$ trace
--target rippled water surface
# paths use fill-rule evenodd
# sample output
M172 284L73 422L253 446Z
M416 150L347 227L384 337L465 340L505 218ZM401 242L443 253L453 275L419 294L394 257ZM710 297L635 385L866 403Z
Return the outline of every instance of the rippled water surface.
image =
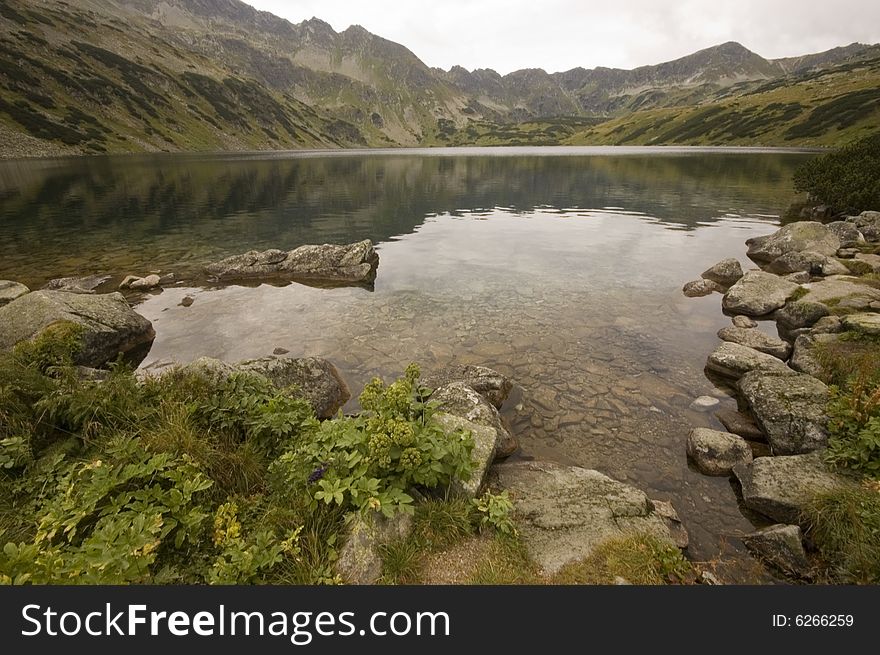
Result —
M761 575L741 552L735 536L753 526L738 508L735 491L726 479L707 478L689 469L683 445L691 426L719 426L711 416L687 409L696 395L719 393L702 374L706 356L716 343L715 332L729 321L720 313L719 296L686 300L680 286L723 257L744 257L744 239L772 231L792 196L790 173L809 153L651 148L509 148L491 149L208 156L178 155L0 162L0 276L37 287L54 277L101 272L116 276L161 271L194 280L205 263L253 248L292 248L302 244L373 239L381 257L375 289L348 288L320 289L300 285L209 288L183 283L143 300L137 310L153 321L158 336L145 364L168 357L184 361L205 355L232 360L269 354L276 348L332 359L355 391L373 375L395 376L413 359L429 370L453 363L481 363L508 373L519 385L505 411L522 446L521 455L591 467L644 488L652 498L671 499L692 535L691 554L701 560L723 556L735 563L741 581ZM178 305L186 294L196 299L190 308Z

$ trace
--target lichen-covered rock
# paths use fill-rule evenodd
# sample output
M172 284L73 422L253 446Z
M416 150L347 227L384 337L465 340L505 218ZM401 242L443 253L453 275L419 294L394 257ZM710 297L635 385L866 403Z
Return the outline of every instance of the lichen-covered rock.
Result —
M30 292L30 289L26 286L17 282L6 280L0 280L0 307L1 307Z
M743 438L734 434L703 428L695 428L690 434L687 440L686 448L688 456L703 474L713 476L725 476L730 475L734 466L748 463L752 461L752 453L751 448Z
M861 313L859 314L852 314L843 316L841 320L844 329L854 331L864 335L876 336L880 334L880 314L876 313Z
M828 470L819 452L811 454L755 458L751 464L734 467L734 474L742 485L743 503L750 509L781 523L790 524L800 524L803 509L819 494L853 485L851 480Z
M829 393L826 385L812 376L800 373L784 375L755 371L743 376L738 385L740 391L757 423L766 435L774 455L788 455L808 453L826 447L828 438L826 407Z
M701 274L702 278L709 280L726 289L736 283L743 275L743 271L740 262L734 258L728 258L719 262L708 269Z
M134 312L120 293L92 295L59 291L36 291L22 296L0 308L0 352L9 351L19 342L35 338L49 326L58 322L71 322L82 327L79 352L74 355L74 363L87 367L99 368L114 360L121 354L136 366L145 357L155 336L152 324L145 318Z
M812 326L823 317L828 315L830 311L827 305L817 302L813 302L802 300L787 302L785 306L774 312L773 317L780 325L787 332Z
M497 486L509 491L514 507L514 521L529 554L545 573L553 574L566 565L587 558L595 547L609 540L639 533L651 534L674 545L665 521L655 510L651 502L642 491L612 479L594 470L535 461L502 464L493 468Z
M846 218L847 222L853 223L859 231L864 237L866 241L873 242L880 241L880 212L876 211L864 211L858 216Z
M825 225L829 230L838 237L840 244L840 248L844 249L857 247L865 243L865 239L855 224L845 221L835 221Z
M511 380L502 374L488 367L473 365L453 365L426 376L422 379L421 384L430 389L435 389L447 384L455 382L461 382L469 386L482 396L498 409L500 409L512 390L513 385Z
M741 539L750 553L775 569L790 577L796 578L805 577L809 568L809 563L803 545L803 537L800 527L796 525L775 524L742 536Z
M281 278L297 280L312 280L356 284L373 283L380 258L371 241L363 241L346 245L305 245L288 252L275 249L260 252L252 251L230 257L206 267L207 273L221 280L243 280Z
M725 293L722 302L723 309L729 313L742 314L749 316L762 316L782 307L787 301L801 287L774 274L761 271L749 271Z
M270 356L254 360L243 361L235 365L237 370L254 372L264 376L279 388L294 386L298 388L304 397L312 406L318 418L331 418L344 406L351 396L348 386L334 365L325 359L313 357L295 358Z
M839 237L822 223L809 221L789 223L782 227L774 233L770 235L748 239L745 243L748 247L747 255L754 260L760 262L770 262L789 252L813 251L822 255L833 256L840 247Z
M820 377L823 373L824 369L817 356L816 346L832 343L838 340L838 334L832 333L811 333L798 336L794 344L792 356L789 362L789 366L796 371L816 377Z
M358 585L371 585L380 581L383 571L381 552L382 547L399 540L407 538L412 531L413 524L412 515L399 512L389 519L377 511L367 515L357 514L351 516L346 528L346 532L335 567L337 572L346 583Z
M741 315L737 315L732 317L732 323L735 327L749 329L757 327L758 323L756 321L749 317Z
M470 499L477 497L486 477L489 468L494 461L500 445L501 436L497 430L490 426L475 423L465 418L446 413L439 413L434 415L434 419L443 430L450 433L460 430L471 432L474 442L474 448L471 455L473 466L471 477L467 480L454 480L449 490L454 494Z
M718 331L717 336L723 341L739 344L773 356L783 360L787 359L791 351L791 346L780 338L770 336L759 330L749 328L725 327Z
M708 356L706 368L710 371L718 375L736 380L748 372L755 370L781 373L779 374L794 373L778 358L739 344L728 342L723 342Z
M430 401L436 404L437 413L445 413L461 417L476 424L489 427L497 432L497 446L496 457L506 457L513 453L518 447L516 440L505 425L497 409L484 397L467 384L463 382L454 382L439 387L431 394Z
M810 251L792 251L782 255L774 260L767 266L767 270L772 273L780 275L785 275L798 272L804 272L814 275L818 275L822 274L822 268L828 261L828 257L818 253Z
M830 304L837 307L842 306L859 307L869 308L872 302L880 301L880 290L860 282L859 277L841 276L829 277L803 286L808 292L799 300L803 302Z
M700 297L708 295L714 292L721 292L724 290L717 284L710 280L700 278L700 279L687 282L683 285L682 290L683 294L687 297Z

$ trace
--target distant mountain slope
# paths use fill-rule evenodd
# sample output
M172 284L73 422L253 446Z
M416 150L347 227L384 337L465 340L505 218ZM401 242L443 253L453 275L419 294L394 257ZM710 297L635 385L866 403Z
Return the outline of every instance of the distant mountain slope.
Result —
M556 74L531 68L503 75L488 69L469 71L459 66L447 71L430 68L408 49L355 25L339 33L317 18L294 24L235 0L5 0L0 6L0 138L3 156L42 154L177 150L221 150L398 146L491 143L764 143L778 145L831 143L880 126L871 89L880 86L880 47L856 44L795 58L766 60L737 43L726 43L665 63L628 70L578 68Z

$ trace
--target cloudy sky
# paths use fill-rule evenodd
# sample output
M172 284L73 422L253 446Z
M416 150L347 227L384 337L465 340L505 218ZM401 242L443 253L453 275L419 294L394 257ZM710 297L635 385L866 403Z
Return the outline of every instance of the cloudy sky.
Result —
M552 72L577 67L611 66L629 68L673 59L705 47L734 40L767 58L813 53L855 41L880 43L880 0L607 0L434 0L246 0L249 4L296 22L316 16L330 23L338 32L355 23L374 33L407 46L428 65L447 69L457 63L469 69L487 67L505 73L525 67L540 67Z

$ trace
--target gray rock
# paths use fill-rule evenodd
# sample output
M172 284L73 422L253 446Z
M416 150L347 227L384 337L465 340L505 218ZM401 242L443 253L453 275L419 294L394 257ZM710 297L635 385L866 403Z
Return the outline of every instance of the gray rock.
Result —
M455 382L461 382L469 386L498 409L500 409L512 390L513 385L511 380L502 374L488 367L472 365L453 365L424 377L421 382L423 386L433 389Z
M818 275L822 273L822 268L828 261L828 257L818 253L810 251L792 251L782 255L774 260L767 266L767 270L772 273L780 275L785 275L800 272L804 272L814 275Z
M700 297L705 296L717 291L722 293L723 289L717 284L710 280L700 278L700 279L688 282L683 286L682 291L686 297Z
M815 333L811 333L798 336L794 344L793 353L789 364L792 369L815 377L821 377L825 369L817 357L816 347L820 345L835 342L839 336L835 333Z
M223 280L270 279L280 277L285 279L325 281L355 284L368 284L375 280L379 257L370 240L346 245L305 245L288 252L279 250L253 251L230 257L206 267L209 274Z
M670 534L676 546L681 549L686 549L689 545L689 535L674 507L671 502L652 499L650 501L655 513L663 519Z
M703 474L713 476L726 476L730 475L734 466L748 463L752 461L752 453L751 448L743 438L734 434L703 428L695 428L688 437L686 447L688 456Z
M757 370L768 372L793 373L781 360L773 356L736 343L724 342L717 347L708 357L706 368L710 371L727 378L738 379L747 372Z
M804 302L821 303L826 305L860 307L868 308L872 302L880 301L880 290L870 286L860 283L859 278L850 276L833 276L803 286L809 291L800 300Z
M65 291L70 293L87 294L93 294L97 288L109 280L112 276L102 275L92 275L83 277L69 277L59 278L51 280L46 284L45 289L53 291Z
M754 260L760 262L770 262L789 252L811 251L830 256L835 254L840 245L840 239L824 225L818 222L805 221L792 223L784 226L771 235L752 238L745 241L748 248L747 255Z
M754 441L765 441L766 437L752 418L742 413L730 408L723 408L715 412L715 416L730 433L735 434L747 440Z
M829 308L825 305L821 303L802 300L787 302L783 307L774 312L773 317L785 331L790 331L812 326L818 321L829 314Z
M746 316L741 315L737 315L732 317L732 323L735 327L748 329L757 327L758 323L751 318Z
M566 565L587 558L595 547L609 540L639 533L647 533L674 544L664 520L654 509L652 503L642 491L612 479L594 470L535 461L523 461L493 467L498 486L509 491L514 505L514 519L524 544L531 557L548 574L553 574Z
M55 322L68 321L83 327L80 350L73 358L76 364L98 369L122 354L136 366L145 357L155 336L152 323L132 310L122 295L118 293L91 295L59 291L36 291L22 296L0 308L0 352L11 350L16 343L37 337L46 328Z
M149 290L160 286L160 277L154 273L143 278L140 278L129 282L129 288L136 290Z
M841 318L842 324L845 329L857 332L864 335L876 336L880 334L880 314L874 313L863 313L859 314L854 314L846 315Z
M180 301L179 306L185 307L189 307L193 305L195 299L190 296L186 296Z
M834 221L826 225L829 231L836 235L840 242L840 248L844 249L857 247L865 242L865 238L859 231L856 225L852 223L844 221Z
M143 279L135 275L127 275L122 281L119 286L119 289L128 289L131 283L138 280Z
M728 258L719 262L702 273L701 277L711 281L724 288L728 288L737 282L743 275L743 271L740 262L734 258Z
M803 510L818 494L842 488L854 484L849 479L828 470L823 461L820 452L811 454L757 458L749 465L734 467L734 474L742 485L743 501L748 508L781 523L800 524Z
M298 388L303 396L312 406L318 418L331 418L344 406L351 396L347 385L334 365L327 360L315 357L295 358L270 356L268 357L240 362L234 367L238 370L253 372L264 376L279 388L294 386Z
M1 307L30 292L30 289L24 285L17 282L6 280L0 280L0 307Z
M722 300L722 306L727 313L743 314L749 316L762 316L782 307L787 301L801 287L778 276L762 271L749 271L735 284L727 291Z
M836 316L825 316L817 321L811 328L811 333L816 334L828 334L843 332L843 326L840 317Z
M856 261L861 262L871 267L872 272L876 273L880 272L880 255L868 253L858 253L852 258Z
M783 276L783 279L796 284L801 285L810 282L811 278L810 273L803 271L799 271L797 272L788 274Z
M849 274L849 268L835 258L829 258L820 266L820 274L824 276L845 275Z
M774 455L789 455L807 453L826 447L828 438L826 406L828 398L828 387L813 376L801 373L777 375L756 371L744 375L740 381L738 387L758 425L766 435Z
M772 337L756 329L732 327L724 327L716 334L721 340L742 345L776 357L785 361L791 353L791 346L777 337Z
M796 578L805 577L809 564L803 545L803 537L800 527L795 525L776 524L742 536L741 540L752 555L779 571L788 576Z
M504 423L497 409L484 397L464 382L454 382L436 388L430 397L430 401L436 404L436 411L460 417L478 425L487 426L496 432L496 457L506 457L513 453L518 447L517 442Z
M847 217L847 222L853 223L864 237L866 241L873 242L880 241L880 212L876 211L866 211L855 217Z
M857 248L842 248L837 251L837 257L841 259L853 259L861 251Z
M365 517L361 514L353 514L347 524L345 536L335 566L337 572L347 584L370 585L379 582L383 573L383 564L381 554L382 547L407 538L412 531L413 524L412 515L400 512L389 518L378 512L372 512Z
M712 396L704 396L697 397L690 405L689 408L694 411L709 411L718 406L720 402L718 399Z
M461 417L446 413L439 413L434 415L434 419L443 430L450 433L460 430L471 432L474 442L474 447L471 458L473 465L471 477L467 480L455 480L451 486L450 491L454 494L470 499L477 497L484 482L489 468L494 461L500 445L501 436L496 428L478 424Z

